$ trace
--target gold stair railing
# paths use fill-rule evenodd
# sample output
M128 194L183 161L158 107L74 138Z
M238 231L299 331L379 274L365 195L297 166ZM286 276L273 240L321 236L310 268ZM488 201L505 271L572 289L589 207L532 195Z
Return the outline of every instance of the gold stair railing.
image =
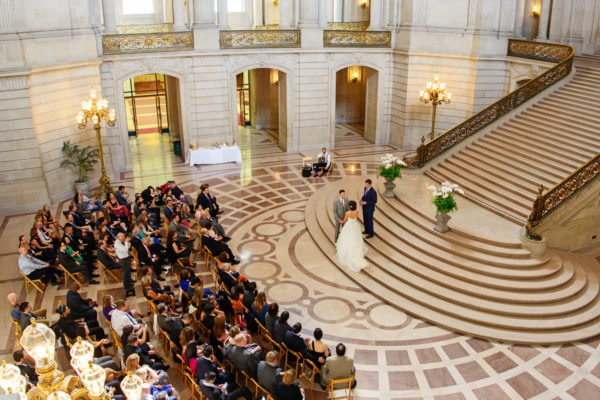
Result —
M557 62L557 65L536 77L525 84L461 123L443 133L426 143L423 136L421 140L421 144L416 151L417 155L404 160L410 168L419 168L465 139L473 135L534 97L566 76L571 72L573 64L574 49L570 46L558 44L509 39L507 56L518 57L550 62Z
M533 232L533 228L540 223L542 219L554 211L589 184L600 175L600 153L598 153L585 164L544 193L544 189L543 185L539 188L537 197L534 201L532 210L527 222L527 235L532 238L536 236Z

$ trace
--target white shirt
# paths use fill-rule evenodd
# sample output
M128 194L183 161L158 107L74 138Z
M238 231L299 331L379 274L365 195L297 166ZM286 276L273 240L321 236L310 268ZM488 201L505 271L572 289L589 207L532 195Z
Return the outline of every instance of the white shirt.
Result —
M326 163L326 167L324 168L329 168L331 162L329 153L327 151L324 155L322 152L317 155L317 159L322 158L324 158Z
M115 250L118 258L121 259L125 259L129 257L129 249L131 245L131 243L126 241L122 242L118 240L115 240L114 245Z
M18 264L21 271L26 275L28 275L39 269L46 267L46 263L27 254L28 255L19 255L18 260Z
M111 325L113 330L120 336L122 336L124 327L129 326L133 326L134 331L139 329L139 325L136 320L126 312L121 311L117 309L115 309L112 314L111 319Z

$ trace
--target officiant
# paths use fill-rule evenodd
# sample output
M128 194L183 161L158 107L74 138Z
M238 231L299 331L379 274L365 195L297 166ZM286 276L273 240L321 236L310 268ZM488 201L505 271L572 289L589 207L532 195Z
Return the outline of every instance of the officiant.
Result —
M313 164L314 172L314 177L321 176L328 171L331 165L331 161L330 156L325 147L323 147L322 152L317 155L318 162Z

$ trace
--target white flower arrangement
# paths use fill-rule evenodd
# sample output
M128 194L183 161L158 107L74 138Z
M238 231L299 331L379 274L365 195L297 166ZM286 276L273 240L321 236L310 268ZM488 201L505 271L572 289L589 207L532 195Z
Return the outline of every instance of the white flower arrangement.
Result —
M442 183L440 188L432 185L427 188L432 191L433 197L433 202L436 206L437 213L447 213L453 211L457 209L457 205L453 195L454 193L463 194L465 193L457 184L453 184L446 181Z
M378 168L379 171L378 176L384 177L388 182L392 182L397 178L401 178L401 168L408 165L401 159L397 157L392 154L387 154L380 158L381 164Z

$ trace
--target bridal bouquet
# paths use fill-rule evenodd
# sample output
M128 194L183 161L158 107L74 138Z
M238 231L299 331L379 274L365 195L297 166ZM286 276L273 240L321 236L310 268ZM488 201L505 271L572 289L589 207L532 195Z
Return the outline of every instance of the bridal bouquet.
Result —
M442 183L440 188L433 185L429 186L429 188L433 193L433 204L436 206L437 214L444 213L442 214L448 213L457 209L457 204L454 198L453 193L464 194L463 190L459 188L458 184L453 184L446 181Z
M401 168L407 165L403 160L391 154L387 154L381 158L381 164L378 168L378 176L382 177L389 182L393 182L397 178L401 178Z

